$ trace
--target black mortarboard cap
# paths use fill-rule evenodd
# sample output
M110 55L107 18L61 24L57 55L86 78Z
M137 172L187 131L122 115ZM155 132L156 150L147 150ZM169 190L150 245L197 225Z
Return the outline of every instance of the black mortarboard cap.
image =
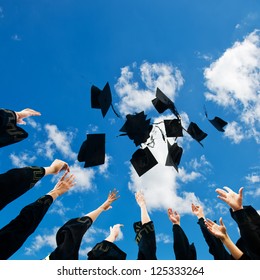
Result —
M215 116L214 119L210 119L208 118L208 114L205 106L204 105L205 114L210 123L219 131L222 132L226 131L223 129L228 123L219 117Z
M28 137L28 133L23 129L21 127L17 126L17 118L15 112L11 110L5 109L0 109L0 147L2 147L16 143L21 141Z
M182 129L183 131L182 125L180 119L173 119L171 120L164 120L165 130L167 138L168 137L182 137L183 135Z
M216 116L214 119L209 119L209 120L214 127L221 132L222 132L226 131L222 128L224 127L228 124L227 122L220 118Z
M80 150L78 154L78 161L81 162L85 162L85 163L84 167L89 167L104 164L105 160L105 134L99 133L101 134L87 134L87 138L82 144L80 148Z
M202 145L200 142L201 141L205 138L207 137L207 133L203 132L198 126L196 123L192 122L191 122L188 127L187 131L190 135L191 137L197 141Z
M168 153L165 165L168 166L173 166L176 170L178 173L178 166L179 166L183 151L182 147L179 147L177 143L174 143L172 146L167 140L168 148Z
M126 115L126 121L122 128L120 130L121 132L125 132L125 134L121 134L120 136L127 135L130 139L134 141L135 145L137 146L143 143L145 143L150 136L150 133L153 127L150 123L150 119L146 120L147 115L145 115L143 111L142 112L132 115L130 114Z
M104 118L106 115L112 103L112 97L110 87L108 81L102 90L100 89L94 85L92 85L91 90L91 106L92 108L101 109L101 111Z
M157 87L156 94L156 98L152 100L152 102L155 108L159 113L163 113L165 110L170 109L173 114L179 119L180 119L180 116L176 108L174 103L158 88Z
M139 176L141 176L152 168L158 163L157 161L147 146L146 148L142 149L138 149L132 156L131 160L130 161L135 169Z

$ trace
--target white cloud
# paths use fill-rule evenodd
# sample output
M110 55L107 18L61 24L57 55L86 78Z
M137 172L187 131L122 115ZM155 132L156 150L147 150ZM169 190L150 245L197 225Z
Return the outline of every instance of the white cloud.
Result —
M246 176L246 180L250 182L251 183L256 184L254 183L259 183L260 181L260 175L254 174L248 174L250 175Z
M17 155L14 153L10 154L9 158L10 158L12 163L15 167L19 167L19 168L27 166L31 166L36 160L37 159L36 156L32 155L28 153L23 152L18 155Z
M246 138L246 135L244 135L242 128L237 122L233 121L234 122L230 122L226 127L224 134L225 137L230 139L230 140L236 144L240 143L240 142Z
M260 49L259 45L260 41L259 30L256 30L250 34L241 42L236 42L231 48L227 49L221 57L204 70L204 74L206 82L205 83L209 90L205 95L206 99L214 102L223 107L234 111L237 115L238 119L241 123L240 125L233 123L227 127L225 135L231 139L236 143L248 138L254 138L258 144L260 141L260 135L259 131L260 125L260 58ZM243 134L241 130L237 132L238 136L236 135L235 130L237 127L243 125ZM248 135L246 137L242 135Z
M50 254L52 250L55 249L56 245L56 234L58 230L58 227L54 227L51 232L50 234L45 234L37 235L32 242L30 246L25 248L25 254L28 255L36 255L36 253L40 251L43 247L48 246L50 247ZM46 257L45 255L44 257Z
M75 175L76 179L76 184L71 190L71 192L83 192L91 190L93 190L94 187L95 189L95 186L93 182L95 177L95 173L93 169L91 168L84 168L82 167L77 163L74 164L70 166L71 173Z
M70 210L70 208L64 206L64 204L60 201L62 200L55 200L50 210L49 209L49 213L54 213L64 217L66 213L66 212Z
M49 159L53 160L54 158L54 154L58 151L67 159L76 160L77 156L77 154L72 151L70 144L74 136L74 132L60 131L56 125L46 124L44 127L47 134L47 139L44 143L40 142L36 143L37 150L38 154L44 155L45 156Z
M158 233L160 234L156 234L156 242L159 243L161 242L165 244L168 244L173 242L172 237L163 233Z
M144 85L144 89L141 89L139 83L133 80L134 76L134 73L129 66L123 67L121 70L121 75L118 80L115 86L116 91L120 98L120 102L118 105L119 110L122 115L132 113L137 113L141 111L147 111L153 107L151 100L155 98L156 87L159 87L170 99L174 100L177 90L182 86L184 81L182 76L179 70L175 68L170 64L156 63L152 64L147 62L143 62L138 70L139 70L141 80ZM134 71L137 66L133 63L132 67Z
M38 131L41 131L42 129L41 124L36 122L33 118L27 118L26 121L27 124L30 125L30 126Z
M105 157L105 163L101 165L100 165L98 169L100 174L101 174L105 177L108 177L108 168L110 163L112 159L112 157L110 155L106 154Z

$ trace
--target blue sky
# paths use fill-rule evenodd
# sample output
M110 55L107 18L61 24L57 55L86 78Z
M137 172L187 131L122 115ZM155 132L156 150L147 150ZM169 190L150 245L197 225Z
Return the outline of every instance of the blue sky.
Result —
M196 244L198 259L212 259L197 223L197 219L191 212L191 202L203 204L207 217L218 220L222 216L232 240L236 241L239 236L238 228L230 216L227 206L216 197L215 189L230 186L235 192L244 185L244 205L251 205L260 211L260 151L259 147L260 139L260 78L259 73L260 59L260 3L256 0L181 1L159 0L104 1L40 0L0 0L0 77L1 107L18 111L28 107L41 112L41 116L28 119L25 129L29 134L27 140L1 149L0 173L12 168L30 165L47 166L56 158L67 161L77 178L77 186L69 193L56 200L35 232L11 259L42 259L55 248L55 232L68 219L88 213L104 201L109 190L115 187L119 190L121 196L110 211L103 213L84 237L79 258L84 260L89 249L105 237L111 225L118 223L124 224L122 238L115 243L127 253L127 260L136 259L137 251L132 224L140 219L140 212L134 198L134 192L142 188L156 230L158 259L173 259L171 224L165 211L169 206L180 212L182 226L190 241ZM153 124L174 116L168 111L159 115L151 103L158 86L176 105L185 127L192 121L209 135L202 142L203 148L187 134L177 140L178 144L184 148L178 174L173 167L166 167L167 144L163 141L159 130L154 128L152 134L155 140L155 147L150 149L158 161L157 165L140 178L130 164L130 158L137 148L128 137L118 137L126 115L144 111ZM84 164L77 161L77 153L87 133L106 133L106 161L104 165L83 169ZM1 211L0 219L2 227L18 214L21 208L49 191L58 179L58 175L45 177L35 187ZM93 84L102 89L107 81L111 86L114 107L123 117L117 119L112 110L103 118L100 111L90 107L90 89ZM204 114L204 104L210 117L219 116L228 122L224 133L219 132L209 123Z

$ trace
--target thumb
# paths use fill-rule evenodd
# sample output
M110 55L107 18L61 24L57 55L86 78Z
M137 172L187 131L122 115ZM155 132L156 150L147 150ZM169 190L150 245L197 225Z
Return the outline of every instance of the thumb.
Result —
M223 217L220 217L219 222L221 226L225 226L224 225L222 218Z

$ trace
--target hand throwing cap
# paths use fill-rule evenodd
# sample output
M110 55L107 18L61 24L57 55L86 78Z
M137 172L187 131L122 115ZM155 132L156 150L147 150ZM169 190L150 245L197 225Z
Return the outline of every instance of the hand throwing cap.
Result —
M99 88L94 85L92 85L91 90L91 106L92 108L101 109L101 110L103 117L105 117L112 103L112 97L110 87L108 81L102 90L99 89Z
M170 109L175 116L179 119L180 119L180 116L173 102L158 88L157 87L156 94L156 98L152 100L152 102L155 108L159 113L163 113L165 110Z
M122 128L120 130L121 132L125 132L125 134L120 134L120 136L128 135L129 138L134 141L135 145L137 146L143 143L145 143L150 136L150 133L153 127L150 123L150 119L146 120L147 115L144 114L144 111L141 112L133 115L130 114L126 115L126 121Z
M164 123L166 135L168 137L182 137L183 135L182 129L183 130L181 122L179 119L173 119L171 120L164 120Z
M138 175L141 176L152 168L158 163L157 161L147 146L146 148L142 149L138 149L132 156L131 160L130 161L132 164Z
M84 168L104 164L105 160L105 134L87 134L87 138L82 144L80 148L80 150L78 154L78 161L81 162L85 162Z
M192 122L191 122L188 127L187 131L190 135L191 137L197 141L202 145L200 142L201 141L205 138L207 137L207 133L203 132L198 126L196 123Z
M174 143L172 146L167 140L168 148L168 153L165 165L168 166L173 166L176 170L178 173L178 166L179 166L183 151L182 147L179 147L177 143Z

